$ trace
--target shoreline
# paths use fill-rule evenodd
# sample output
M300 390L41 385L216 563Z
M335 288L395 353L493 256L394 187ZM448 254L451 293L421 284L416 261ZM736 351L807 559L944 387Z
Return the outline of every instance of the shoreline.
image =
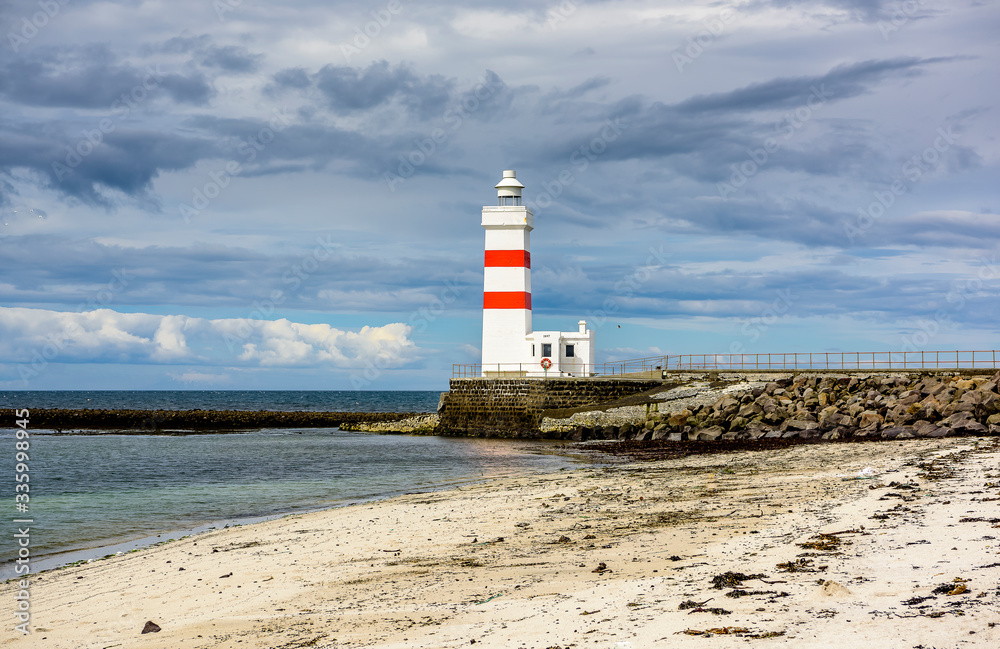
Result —
M874 646L952 645L959 636L969 646L995 646L1000 640L999 546L990 532L1000 494L1000 439L949 438L856 444L823 444L706 455L498 478L444 491L407 495L210 532L109 559L37 575L31 579L32 635L24 638L5 627L0 637L9 646L94 649L120 643L132 647L378 647L384 649L478 646L601 647L705 646L695 632L714 636L713 647L742 647L754 636L764 646L793 639L797 646ZM712 589L712 578L728 573L745 573L743 588ZM16 584L7 583L0 600L12 602ZM147 620L163 628L159 633L140 634ZM850 479L871 465L873 479ZM947 582L955 595L938 592Z
M138 550L143 550L168 542L220 529L233 528L286 517L316 513L372 502L387 500L401 496L434 493L493 479L470 475L465 477L451 477L436 483L416 486L419 491L406 491L398 489L346 498L332 503L320 503L266 513L182 523L178 527L152 528L145 531L97 540L90 545L32 553L32 573L42 573L61 569L80 562L87 563ZM537 446L535 452L562 456L568 464L600 463L593 459L594 454L583 452L549 440L510 440L515 443ZM0 564L0 584L18 578L14 573L14 563L12 559ZM548 470L512 469L509 477L533 474L544 475L564 468ZM60 435L74 435L78 433L65 432ZM545 447L559 447L553 451ZM248 431L233 431L243 433Z

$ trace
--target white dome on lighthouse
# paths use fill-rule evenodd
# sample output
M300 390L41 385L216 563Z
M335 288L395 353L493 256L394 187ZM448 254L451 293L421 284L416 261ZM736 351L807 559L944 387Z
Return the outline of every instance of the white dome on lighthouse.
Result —
M516 179L516 170L503 170L503 177L500 182L494 186L498 191L498 197L510 196L521 197L521 191L525 186Z

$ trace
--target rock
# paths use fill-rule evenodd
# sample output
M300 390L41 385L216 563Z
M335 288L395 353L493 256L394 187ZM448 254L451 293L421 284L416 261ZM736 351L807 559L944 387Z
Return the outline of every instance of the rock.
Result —
M822 409L819 414L818 421L821 425L831 424L833 416L839 414L839 409L835 406L831 405Z
M737 431L744 430L749 422L745 417L736 416L730 423L729 427L729 431Z
M979 390L974 390L965 393L962 398L962 402L967 402L979 407L986 412L996 412L1000 407L1000 396L991 391Z
M758 403L752 402L740 408L737 414L738 417L749 418L764 412L763 408Z
M726 431L720 426L713 426L698 431L696 439L699 441L713 441L720 438Z
M668 424L663 422L659 422L653 427L653 431L655 432L657 431L661 431L665 430L669 428Z
M643 428L634 438L635 441L644 441L649 439L653 431L647 428Z
M680 427L684 426L693 413L687 409L686 409L672 413L668 418L668 422L671 427Z
M969 412L957 412L941 422L941 424L947 426L953 430L966 433L979 434L988 432L988 428L974 419Z
M669 441L679 442L680 441L684 441L685 437L685 433L677 432L670 432L666 439Z
M992 435L1000 435L1000 424L991 424L989 427L989 434Z
M783 422L780 428L782 432L790 430L796 431L809 430L819 428L819 423L796 419L788 419Z
M975 384L973 380L969 379L960 379L955 382L955 387L964 390L969 390L975 388Z
M660 428L659 426L651 433L650 439L655 441L665 439L667 439L670 434L670 430L666 427Z
M818 398L819 406L823 408L829 406L832 401L832 398L829 392L824 391L820 393Z
M916 435L913 426L902 426L898 427L895 427L883 429L881 433L883 438L890 439L902 438L903 439L916 437Z
M155 623L151 621L147 621L142 629L141 634L154 633L161 631L161 627Z
M909 406L902 405L901 403L896 403L898 404L889 409L886 416L887 421L903 425L913 422L916 418L915 414L909 412ZM917 410L919 413L919 406Z
M866 410L861 413L858 426L863 429L869 428L873 425L881 425L884 421L883 416L876 412L871 410Z
M726 395L714 403L712 407L715 412L724 413L728 410L731 409L735 410L739 405L739 401L730 395Z
M880 424L876 422L877 423L873 423L866 427L860 427L854 434L855 437L877 437L880 428Z
M996 424L1000 424L1000 413L988 416L986 423L990 425Z

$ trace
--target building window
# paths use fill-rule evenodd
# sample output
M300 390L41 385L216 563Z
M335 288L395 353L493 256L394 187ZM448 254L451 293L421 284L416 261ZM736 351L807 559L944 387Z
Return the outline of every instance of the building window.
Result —
M552 345L549 343L542 343L542 357L550 357L552 354Z
M535 348L535 344L532 344L531 347L531 355L534 359L536 350Z
M575 345L571 344L567 344L566 347L565 357L570 358L575 357Z

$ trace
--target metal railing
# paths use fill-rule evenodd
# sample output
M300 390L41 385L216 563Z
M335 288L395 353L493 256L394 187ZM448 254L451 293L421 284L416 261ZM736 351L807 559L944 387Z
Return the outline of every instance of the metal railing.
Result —
M854 352L806 352L739 354L699 354L655 356L590 365L578 365L560 370L555 366L546 371L536 363L478 364L453 364L453 378L501 377L506 378L526 377L537 378L573 377L578 378L621 376L652 376L661 371L706 370L872 370L967 369L997 369L1000 350L977 350L971 351Z
M858 352L778 353L744 354L711 354L670 356L665 369L678 370L708 369L713 370L758 370L849 369L853 370L906 369L979 369L996 368L999 352L995 350L971 351Z

